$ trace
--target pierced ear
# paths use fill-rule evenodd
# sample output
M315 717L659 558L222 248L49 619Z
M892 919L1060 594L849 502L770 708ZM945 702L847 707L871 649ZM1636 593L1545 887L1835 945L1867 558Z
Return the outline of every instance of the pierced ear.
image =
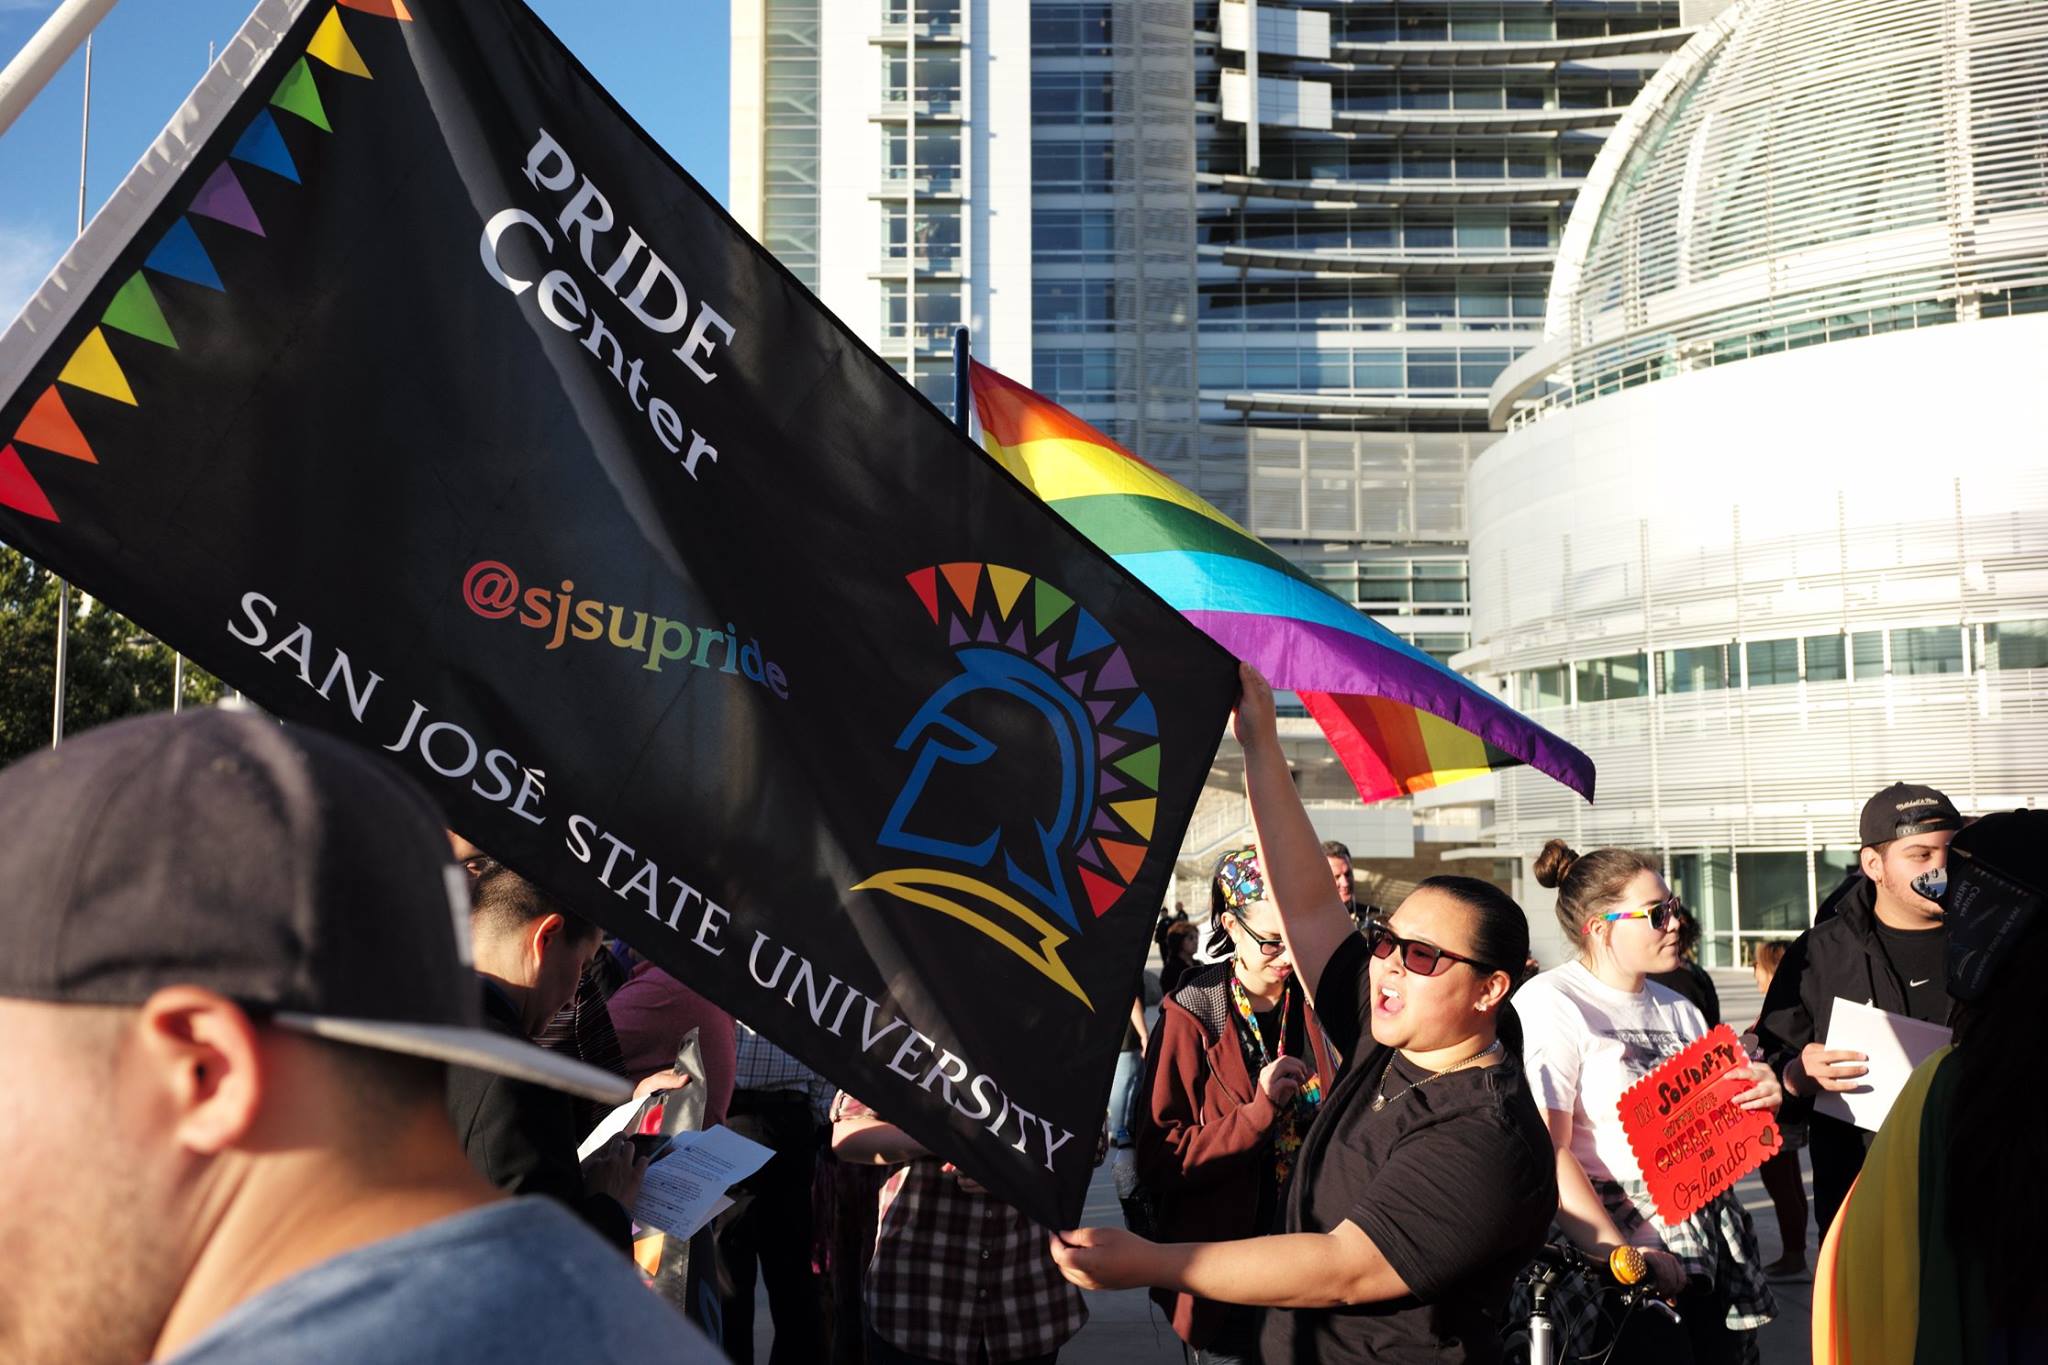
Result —
M1486 1012L1505 1002L1511 993L1513 984L1512 980L1506 972L1496 971L1488 977L1480 1002L1476 1005L1480 1011Z

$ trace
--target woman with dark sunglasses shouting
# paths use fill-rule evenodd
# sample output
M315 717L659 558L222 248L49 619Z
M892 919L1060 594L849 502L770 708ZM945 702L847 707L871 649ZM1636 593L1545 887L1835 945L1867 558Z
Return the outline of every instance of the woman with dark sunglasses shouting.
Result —
M1148 1059L1143 1107L1135 1126L1136 1170L1152 1213L1151 1234L1167 1241L1217 1241L1256 1236L1275 1225L1282 1192L1336 1068L1323 1032L1298 982L1256 849L1247 847L1223 855L1212 880L1212 947L1229 947L1230 959L1190 974L1161 1005L1161 1021ZM1236 1365L1257 1360L1257 1310L1162 1289L1154 1292L1196 1365Z
M1538 1250L1556 1209L1555 1161L1519 1068L1520 1034L1506 997L1528 951L1528 923L1509 896L1487 883L1460 877L1430 878L1405 900L1370 942L1356 932L1333 886L1319 840L1297 795L1278 739L1271 689L1248 664L1235 723L1260 850L1288 957L1344 1063L1307 1136L1284 1198L1280 1234L1232 1242L1155 1244L1115 1229L1081 1229L1056 1236L1053 1255L1069 1278L1089 1288L1156 1286L1226 1302L1266 1306L1259 1358L1269 1365L1379 1361L1490 1362L1500 1359L1499 1330L1514 1273Z
M1648 977L1680 966L1683 912L1652 860L1631 850L1606 848L1580 856L1558 839L1543 848L1533 868L1540 885L1557 888L1557 920L1579 950L1576 960L1531 978L1514 997L1526 1030L1524 1061L1556 1151L1560 1225L1568 1238L1586 1252L1603 1253L1628 1243L1643 1248L1661 1291L1678 1302L1682 1324L1641 1312L1628 1317L1610 1365L1649 1360L1661 1365L1755 1360L1755 1328L1770 1320L1775 1310L1748 1215L1730 1190L1677 1226L1659 1221L1620 1117L1620 1097L1635 1082L1708 1031L1696 1006ZM1751 1085L1731 1098L1746 1109L1776 1108L1783 1094L1767 1063L1750 1067Z

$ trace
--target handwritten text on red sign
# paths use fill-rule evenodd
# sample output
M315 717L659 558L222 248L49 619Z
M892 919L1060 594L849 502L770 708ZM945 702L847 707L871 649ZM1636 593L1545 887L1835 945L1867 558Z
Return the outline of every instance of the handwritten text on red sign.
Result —
M1774 1110L1741 1110L1731 1100L1753 1084L1746 1071L1750 1061L1731 1028L1722 1024L1662 1064L1624 1093L1619 1104L1621 1120L1660 1216L1669 1224L1684 1219L1780 1150Z

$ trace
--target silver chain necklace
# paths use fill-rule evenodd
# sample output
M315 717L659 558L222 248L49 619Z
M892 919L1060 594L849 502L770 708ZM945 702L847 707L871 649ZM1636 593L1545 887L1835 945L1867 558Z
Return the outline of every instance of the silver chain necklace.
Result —
M1392 1100L1397 1100L1418 1089L1455 1072L1468 1068L1493 1053L1501 1050L1501 1042L1497 1039L1486 1047L1450 1067L1411 1084L1393 1096ZM1381 1112L1390 1101L1384 1090L1386 1074L1384 1071L1370 1108L1374 1112ZM1391 1058L1386 1072L1393 1070Z

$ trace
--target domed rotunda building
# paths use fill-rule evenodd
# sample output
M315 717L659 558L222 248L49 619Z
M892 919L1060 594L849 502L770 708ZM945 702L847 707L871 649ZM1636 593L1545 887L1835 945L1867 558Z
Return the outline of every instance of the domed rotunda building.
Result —
M1499 775L1492 840L1526 860L1550 837L1657 851L1702 924L1708 966L1745 964L1757 941L1799 933L1855 857L1857 810L1872 792L1897 779L1936 784L1968 814L2048 800L2048 9L2034 0L1742 0L1700 31L1651 81L1603 150L1566 228L1549 298L1545 341L1505 371L1489 395L1493 422L1507 433L1475 462L1470 485L1474 649L1458 661L1593 756L1600 776L1594 805L1524 768Z

